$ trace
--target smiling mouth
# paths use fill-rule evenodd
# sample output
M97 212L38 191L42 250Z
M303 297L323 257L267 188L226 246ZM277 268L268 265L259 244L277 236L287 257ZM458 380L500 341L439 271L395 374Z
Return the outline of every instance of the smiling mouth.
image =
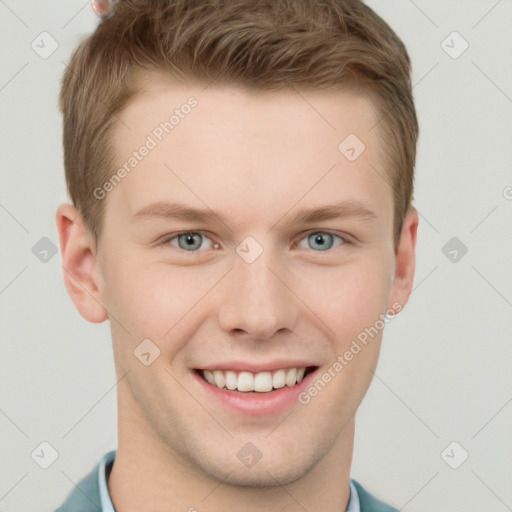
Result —
M246 371L216 370L212 371L208 370L195 370L204 380L213 386L222 389L226 389L230 391L267 393L285 387L292 387L298 384L308 375L317 369L317 367L303 367L301 368L295 368L281 369L273 371L265 371L254 373Z

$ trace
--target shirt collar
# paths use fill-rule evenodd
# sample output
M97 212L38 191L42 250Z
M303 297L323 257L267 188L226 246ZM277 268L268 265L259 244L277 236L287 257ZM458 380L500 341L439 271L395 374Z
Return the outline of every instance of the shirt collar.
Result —
M98 478L99 492L100 502L101 508L101 512L116 512L113 506L109 493L107 483L107 473L109 473L115 458L116 451L115 450L106 454L102 459L99 466Z
M101 508L101 512L116 512L113 506L109 493L107 483L108 473L109 475L115 456L116 452L115 450L106 454L102 459L99 466L98 477L99 492ZM350 484L350 499L346 512L360 512L360 506L359 497L356 489L351 479Z
M350 498L348 506L346 512L360 512L360 503L358 494L356 489L351 479L350 484Z

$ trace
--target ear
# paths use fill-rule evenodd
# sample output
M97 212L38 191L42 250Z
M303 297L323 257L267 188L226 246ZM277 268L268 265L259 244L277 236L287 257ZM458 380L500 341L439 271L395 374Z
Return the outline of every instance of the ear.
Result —
M70 204L61 204L57 210L56 221L58 230L62 256L63 278L68 293L82 317L93 323L100 323L108 319L108 312L101 302L95 269L97 264L96 255L96 246L92 234L85 226L78 210Z
M395 263L394 276L390 296L388 303L388 309L398 313L405 307L411 293L413 284L415 269L415 252L419 219L418 214L415 208L411 206L405 218L399 242L395 252Z

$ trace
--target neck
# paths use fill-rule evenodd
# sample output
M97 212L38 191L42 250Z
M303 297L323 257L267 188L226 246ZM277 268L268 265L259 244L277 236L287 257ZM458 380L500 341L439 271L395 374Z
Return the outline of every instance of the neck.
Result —
M354 432L354 420L347 425L329 451L314 465L299 478L290 484L282 485L277 481L271 486L240 486L227 483L229 473L218 479L204 472L198 465L186 460L186 454L176 452L155 433L141 416L133 413L133 409L119 405L118 450L108 482L108 489L115 508L118 512L133 512L143 510L147 512L206 512L238 510L249 512L260 512L264 509L291 512L345 512L350 496L349 484Z

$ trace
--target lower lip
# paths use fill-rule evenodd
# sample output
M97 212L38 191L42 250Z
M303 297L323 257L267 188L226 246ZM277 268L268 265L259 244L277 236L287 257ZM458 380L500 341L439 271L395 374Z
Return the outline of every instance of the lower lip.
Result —
M284 412L298 402L298 395L306 389L318 369L310 373L300 382L292 387L287 386L270 392L247 392L231 391L224 388L219 388L209 383L200 376L197 372L193 372L195 378L209 397L211 397L219 402L225 407L243 414L250 416L276 415Z

